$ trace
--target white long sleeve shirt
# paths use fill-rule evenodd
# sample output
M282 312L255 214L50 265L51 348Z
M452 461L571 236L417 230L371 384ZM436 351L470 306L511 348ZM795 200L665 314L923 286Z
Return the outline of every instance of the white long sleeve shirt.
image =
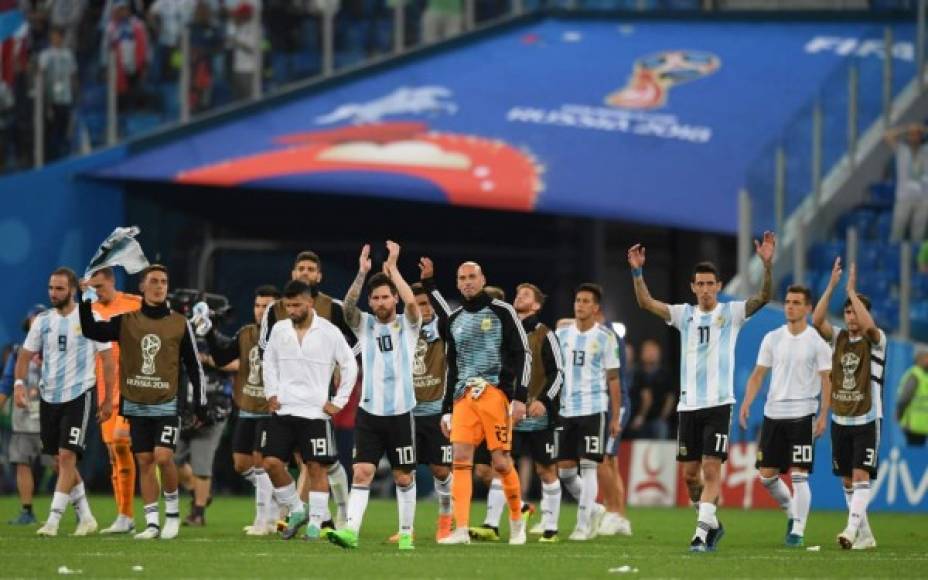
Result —
M332 402L339 407L344 407L347 403L358 374L358 368L352 351L341 332L337 327L314 312L310 326L300 343L291 320L287 319L277 322L272 328L263 360L263 374L266 398L276 397L281 408L275 413L314 419L325 419L329 416L322 410L329 397L329 386L334 370L338 365L340 373L340 382Z

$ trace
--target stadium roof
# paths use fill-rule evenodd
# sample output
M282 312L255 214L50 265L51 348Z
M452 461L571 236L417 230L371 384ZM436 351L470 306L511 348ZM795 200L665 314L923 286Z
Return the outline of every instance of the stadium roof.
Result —
M156 181L407 199L491 208L608 218L718 232L736 232L736 195L753 160L818 89L825 77L848 57L841 41L879 38L879 30L865 23L641 22L545 19L522 24L380 70L298 93L274 107L263 106L177 139L138 148L128 159L93 174L107 179Z

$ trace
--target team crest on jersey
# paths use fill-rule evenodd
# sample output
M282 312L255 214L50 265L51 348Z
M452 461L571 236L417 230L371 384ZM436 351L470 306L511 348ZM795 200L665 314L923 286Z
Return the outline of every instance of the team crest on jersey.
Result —
M400 330L400 324L398 320L397 320L395 321L394 321L392 325L391 324L393 330L398 331Z
M491 330L492 328L492 319L490 318L484 318L481 322L480 327L482 331L486 332Z
M723 316L719 316L716 320L716 323L720 326L724 326L726 322L726 320Z
M763 460L763 452L760 450L758 450L756 454L756 458L758 462L764 461Z
M688 455L687 454L687 448L684 446L680 446L679 449L679 455L684 456Z
M595 353L599 351L600 347L599 343L595 342L590 345L589 349L591 353Z

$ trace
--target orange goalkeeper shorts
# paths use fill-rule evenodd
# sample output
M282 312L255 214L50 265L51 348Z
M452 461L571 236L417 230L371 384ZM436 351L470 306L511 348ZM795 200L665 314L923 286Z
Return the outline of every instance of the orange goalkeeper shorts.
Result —
M493 451L498 449L511 450L512 440L512 427L509 409L509 401L505 394L497 387L488 385L478 399L471 398L469 388L463 396L454 403L452 415L451 442L478 445L485 440L488 450Z

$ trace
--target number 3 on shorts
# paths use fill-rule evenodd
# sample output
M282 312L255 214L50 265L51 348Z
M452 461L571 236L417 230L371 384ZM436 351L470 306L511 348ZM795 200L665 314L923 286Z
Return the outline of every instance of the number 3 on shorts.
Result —
M161 434L160 442L166 445L176 445L177 428L169 425L165 425Z

